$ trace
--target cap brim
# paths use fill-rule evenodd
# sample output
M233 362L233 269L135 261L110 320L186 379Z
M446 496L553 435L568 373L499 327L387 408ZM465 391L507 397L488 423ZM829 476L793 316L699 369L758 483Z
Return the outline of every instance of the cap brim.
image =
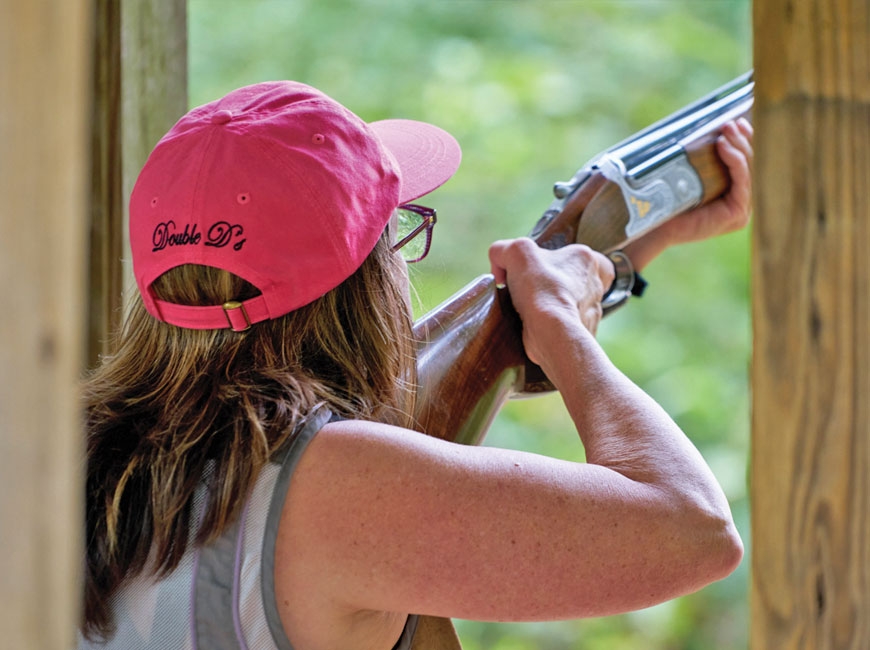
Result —
M444 184L458 169L461 159L461 149L453 136L438 127L427 123L412 120L392 119L370 123L371 127L398 164L401 176L400 204L412 201L430 192Z

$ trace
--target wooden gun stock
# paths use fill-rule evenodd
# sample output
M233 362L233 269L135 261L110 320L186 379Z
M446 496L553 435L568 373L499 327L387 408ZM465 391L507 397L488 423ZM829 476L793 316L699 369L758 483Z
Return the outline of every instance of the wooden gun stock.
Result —
M616 250L683 211L713 201L727 191L731 180L714 147L722 125L739 117L749 117L753 96L751 72L595 157L568 182L555 185L556 198L537 223L531 235L540 246L553 249L577 241L603 252ZM479 444L501 406L509 399L554 389L539 368L526 359L521 340L521 325L505 289L497 289L491 275L483 275L416 322L413 333L418 344L418 392L416 420L421 430L430 435L465 444ZM663 200L661 196L669 191L674 195L696 182L694 195Z

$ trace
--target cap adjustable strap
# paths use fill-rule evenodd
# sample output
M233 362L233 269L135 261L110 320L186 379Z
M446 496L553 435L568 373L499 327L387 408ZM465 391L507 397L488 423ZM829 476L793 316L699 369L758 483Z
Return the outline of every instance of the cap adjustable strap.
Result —
M262 296L257 296L243 302L229 301L222 305L208 306L194 306L177 304L155 299L154 306L159 314L158 319L174 325L190 329L231 329L238 332L245 331L253 324L271 318L268 307Z

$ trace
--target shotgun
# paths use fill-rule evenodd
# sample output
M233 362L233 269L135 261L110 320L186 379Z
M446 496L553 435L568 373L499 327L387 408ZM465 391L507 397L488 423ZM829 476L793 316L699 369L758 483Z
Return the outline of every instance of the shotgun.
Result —
M615 251L678 214L720 197L730 186L729 174L715 151L715 142L725 122L749 115L753 101L754 78L751 71L594 157L567 181L554 184L554 199L529 234L543 248L556 248L578 241L606 254ZM523 351L520 322L505 289L497 288L491 275L480 276L414 324L418 358L416 420L423 433L465 444L479 444L502 405L509 399L554 390L540 368L530 362Z

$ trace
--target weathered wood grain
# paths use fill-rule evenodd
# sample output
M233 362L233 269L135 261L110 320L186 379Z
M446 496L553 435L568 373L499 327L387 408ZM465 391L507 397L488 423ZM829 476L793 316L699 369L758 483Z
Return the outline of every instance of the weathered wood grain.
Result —
M755 650L870 649L870 252L870 8L865 0L758 0L755 5L756 132L753 303L754 338L751 488L752 514L751 648Z
M3 648L35 650L71 647L78 615L82 509L80 474L81 443L77 382L84 353L86 216L89 159L89 95L91 27L91 3L87 0L29 0L25 2L0 2L0 218L0 273L4 287L0 320L0 534L0 624Z

